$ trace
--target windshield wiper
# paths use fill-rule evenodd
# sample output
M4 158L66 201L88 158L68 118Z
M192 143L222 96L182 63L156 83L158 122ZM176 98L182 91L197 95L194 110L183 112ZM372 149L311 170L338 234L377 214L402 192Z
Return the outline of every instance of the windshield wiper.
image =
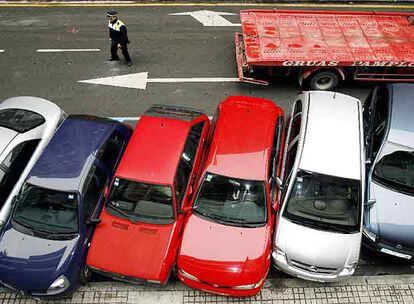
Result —
M123 215L129 220L134 223L138 222L137 221L132 219L130 214L127 213L121 209L116 206L115 206L111 203L110 203L106 205L113 209L117 212Z

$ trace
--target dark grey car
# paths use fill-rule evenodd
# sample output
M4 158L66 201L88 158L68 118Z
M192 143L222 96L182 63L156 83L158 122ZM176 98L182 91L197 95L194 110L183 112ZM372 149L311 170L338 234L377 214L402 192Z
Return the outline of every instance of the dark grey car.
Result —
M364 217L364 244L373 249L382 253L409 260L413 259L414 255L414 126L414 84L401 83L377 86L371 93L365 103L363 112L367 163L367 186Z

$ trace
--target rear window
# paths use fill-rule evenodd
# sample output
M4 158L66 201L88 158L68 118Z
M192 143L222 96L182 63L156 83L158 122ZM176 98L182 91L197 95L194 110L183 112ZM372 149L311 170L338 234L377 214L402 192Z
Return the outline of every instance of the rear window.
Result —
M28 131L39 126L45 122L44 117L39 114L32 111L20 109L5 109L0 111L0 126L13 130L20 133L23 133Z

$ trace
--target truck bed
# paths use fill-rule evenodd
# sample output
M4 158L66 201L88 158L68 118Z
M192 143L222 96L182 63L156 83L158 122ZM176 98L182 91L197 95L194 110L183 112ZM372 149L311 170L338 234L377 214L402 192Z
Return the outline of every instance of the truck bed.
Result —
M248 66L380 66L414 67L414 14L400 13L316 11L260 10L242 10L240 14L242 26L242 34L236 34L236 49L239 73Z

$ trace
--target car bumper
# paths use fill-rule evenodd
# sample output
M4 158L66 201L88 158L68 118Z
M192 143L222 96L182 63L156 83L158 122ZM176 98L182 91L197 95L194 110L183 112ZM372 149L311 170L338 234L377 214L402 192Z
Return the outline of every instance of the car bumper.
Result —
M57 300L62 299L71 298L75 290L75 286L71 286L62 292L61 293L49 294L48 293L44 291L40 291L32 290L30 291L22 289L19 289L4 282L0 280L0 285L1 285L14 292L17 294L28 297L38 300Z
M374 242L370 239L364 235L363 236L362 241L362 245L366 248L384 255L391 256L395 258L403 259L408 260L412 260L414 256L414 249L412 249L406 250L408 249L399 250L390 244L379 241L380 242Z
M192 288L204 291L210 293L226 296L241 297L248 297L253 296L259 293L264 283L264 279L260 286L255 288L246 290L242 290L234 289L230 287L224 287L210 284L205 282L193 280L185 277L178 270L178 277L183 283Z
M288 263L286 256L274 253L273 251L272 257L275 267L280 270L286 273L291 275L302 279L320 282L336 282L341 281L350 277L354 274L355 270L349 271L344 272L344 270L338 273L334 274L327 274L315 273L308 271L303 270L293 266Z
M165 285L168 281L168 279L164 282L159 281L155 280L146 279L129 276L127 276L117 273L102 270L94 267L88 266L92 271L101 275L112 278L112 279L129 283L136 284L138 284L161 285L159 284Z

